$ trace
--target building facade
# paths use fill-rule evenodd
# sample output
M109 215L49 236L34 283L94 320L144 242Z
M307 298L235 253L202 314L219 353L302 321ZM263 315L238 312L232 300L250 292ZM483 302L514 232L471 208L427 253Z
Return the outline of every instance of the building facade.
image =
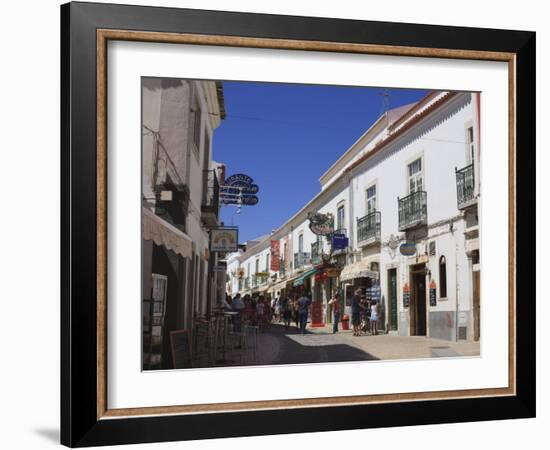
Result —
M362 288L367 298L380 302L381 328L404 336L417 335L452 340L478 340L480 334L478 205L481 200L479 193L479 120L480 98L478 93L432 92L418 102L387 111L320 177L321 190L310 202L265 240L263 246L251 248L244 263L247 276L254 276L254 260L260 259L272 240L279 241L281 263L279 272L270 271L267 292L283 291L293 294L308 291L318 314L314 322L330 323L332 314L326 303L336 288L342 304L348 313L350 297L355 289ZM331 237L317 236L310 230L310 213L332 214L334 234L348 237L348 247L337 251L332 248Z
M212 160L213 131L220 125L225 113L221 85L215 82L172 79L144 78L142 82L142 168L142 226L143 361L144 368L171 368L169 332L179 329L192 329L194 316L206 313L216 295L217 277L212 268L216 262L208 252L209 229L218 225L219 205L219 170Z

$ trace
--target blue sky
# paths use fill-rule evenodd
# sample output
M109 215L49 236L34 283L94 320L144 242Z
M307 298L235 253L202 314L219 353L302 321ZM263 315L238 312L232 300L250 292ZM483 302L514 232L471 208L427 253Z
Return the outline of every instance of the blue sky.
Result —
M277 228L298 211L320 191L319 177L370 127L383 111L384 103L383 89L350 87L240 82L223 82L224 94L227 116L214 134L213 145L213 156L215 161L226 163L226 176L238 173L245 173L254 179L254 183L259 185L259 203L254 206L243 206L239 215L235 206L223 206L221 212L221 220L227 225L239 226L239 240L243 242L268 233ZM388 89L388 109L417 101L426 94L425 90Z

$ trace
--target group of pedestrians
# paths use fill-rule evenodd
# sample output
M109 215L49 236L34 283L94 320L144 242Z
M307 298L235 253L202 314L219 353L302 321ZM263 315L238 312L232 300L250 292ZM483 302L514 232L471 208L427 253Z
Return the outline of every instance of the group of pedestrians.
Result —
M309 308L311 304L311 297L305 292L300 296L289 297L289 296L277 292L277 294L272 301L272 308L274 312L274 321L283 322L286 330L290 328L291 321L295 323L301 334L305 334L306 330L309 312Z
M377 335L378 331L377 327L379 315L379 306L378 302L370 302L364 301L361 297L362 291L361 289L357 289L351 299L352 326L353 336L360 336L363 331L370 331L372 335Z
M240 329L240 324L243 319L251 323L264 326L271 322L283 322L286 330L289 330L292 321L301 334L305 334L307 325L310 306L312 302L311 297L306 291L299 296L290 297L277 291L276 296L269 302L264 296L251 298L248 294L243 299L239 293L232 299L228 295L223 306L240 313L236 318L236 324ZM367 331L374 335L378 334L379 304L375 302L367 302L362 296L362 290L357 288L350 300L351 308L351 319L353 336L358 336ZM341 319L341 307L337 288L335 289L331 298L328 303L332 308L333 322L332 332L336 334L339 330L339 323Z
M271 307L268 301L263 296L255 297L248 295L241 297L240 293L237 293L233 299L230 295L227 295L223 305L225 308L239 313L234 320L235 325L237 329L240 329L242 320L244 320L248 323L262 327L265 327L271 320Z

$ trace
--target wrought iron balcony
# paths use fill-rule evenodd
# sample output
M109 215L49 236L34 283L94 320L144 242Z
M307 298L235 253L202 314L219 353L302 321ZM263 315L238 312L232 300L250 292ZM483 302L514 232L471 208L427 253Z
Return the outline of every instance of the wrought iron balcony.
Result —
M202 214L201 217L206 226L213 227L218 225L219 203L219 185L215 170L205 170L203 179L203 199L201 209Z
M404 231L427 223L427 193L424 191L417 191L401 199L398 199L399 231Z
M285 261L282 257L279 261L279 277L281 277L285 276Z
M296 252L298 253L294 253L294 269L297 269L302 267L309 263L310 257L311 257L309 253L305 252Z
M460 210L464 209L474 204L475 204L475 182L474 165L471 164L459 170L455 168L457 192L457 205Z
M362 246L370 244L376 242L380 242L381 218L381 214L379 211L375 211L363 217L357 219L357 239L358 245Z
M322 253L321 243L318 239L318 241L311 244L311 263L314 265L320 264L322 261L321 253Z

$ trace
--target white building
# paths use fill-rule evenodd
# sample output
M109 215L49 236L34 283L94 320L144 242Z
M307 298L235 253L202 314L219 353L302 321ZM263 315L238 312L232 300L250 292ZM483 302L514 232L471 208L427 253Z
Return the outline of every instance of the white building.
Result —
M262 257L271 240L279 240L284 270L276 274L272 270L268 290L286 289L290 293L299 289L310 291L322 314L322 322L330 322L331 315L326 302L334 288L340 288L341 302L348 306L351 294L357 287L366 288L367 295L376 298L378 289L382 313L382 328L404 335L423 335L450 340L479 338L479 254L477 205L479 198L479 93L432 92L419 102L387 111L320 177L321 187L320 193L270 236L265 247L251 248L246 263ZM349 238L348 249L330 254L330 240L313 235L309 227L308 213L332 213L335 227ZM399 249L402 244L409 250L412 256L404 256Z
M142 284L144 324L143 328L144 368L171 368L169 333L175 329L191 329L194 316L206 313L210 305L216 298L217 274L212 270L215 256L208 253L209 229L218 225L219 203L218 172L212 161L213 131L220 125L225 113L221 85L215 82L174 79L144 78L142 82L143 169L142 180L142 215L143 227L142 260L143 279Z

